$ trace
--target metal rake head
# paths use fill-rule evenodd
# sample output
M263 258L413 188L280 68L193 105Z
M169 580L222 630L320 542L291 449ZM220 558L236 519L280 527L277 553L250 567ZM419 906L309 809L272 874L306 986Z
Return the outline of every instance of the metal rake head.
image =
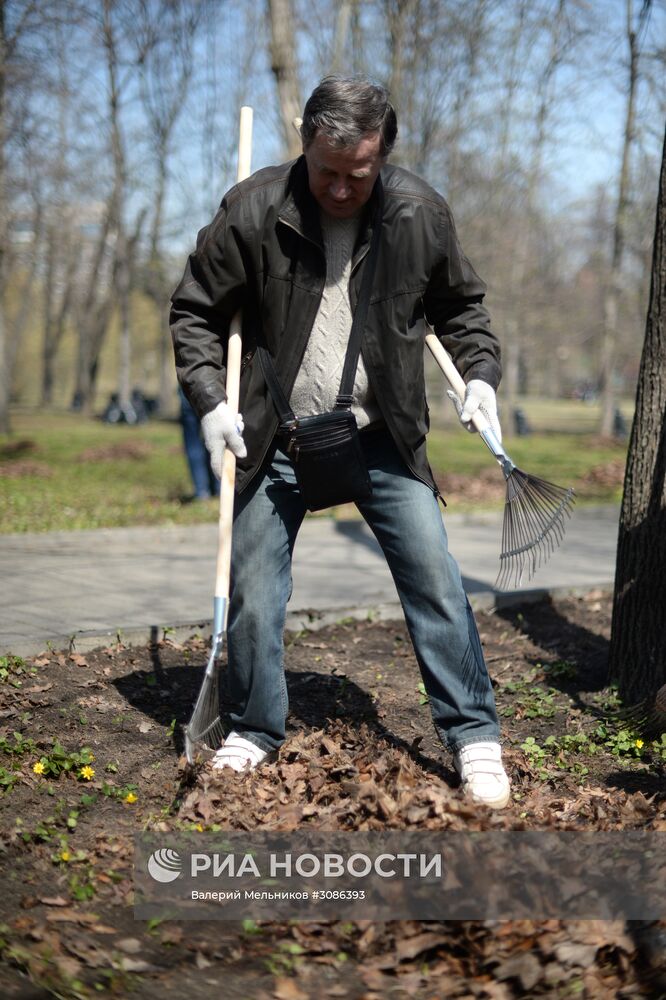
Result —
M542 479L530 475L514 467L506 479L507 492L502 537L502 550L500 556L500 569L494 587L499 590L519 587L526 569L530 580L537 570L550 556L563 539L565 525L565 517L569 516L575 500L574 489L564 488Z
M192 720L184 729L186 758L189 764L193 766L196 750L204 747L213 751L221 746L225 737L225 729L219 715L214 721L202 730L194 729Z
M194 757L197 746L204 746L212 750L217 749L224 740L225 734L219 710L220 701L219 676L216 661L220 645L214 641L204 677L190 720L184 730L186 759L191 766L194 762Z

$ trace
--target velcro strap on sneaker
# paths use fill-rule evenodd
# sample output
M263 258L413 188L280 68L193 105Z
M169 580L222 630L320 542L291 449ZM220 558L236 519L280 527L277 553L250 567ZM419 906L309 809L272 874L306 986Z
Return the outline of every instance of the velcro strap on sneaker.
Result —
M250 770L258 765L267 755L267 751L263 750L255 744L235 733L230 733L222 747L216 752L213 763L214 767L230 766L236 770L241 770L249 766Z
M504 769L501 761L479 757L467 761L466 764L474 773L483 773L500 775L504 773Z

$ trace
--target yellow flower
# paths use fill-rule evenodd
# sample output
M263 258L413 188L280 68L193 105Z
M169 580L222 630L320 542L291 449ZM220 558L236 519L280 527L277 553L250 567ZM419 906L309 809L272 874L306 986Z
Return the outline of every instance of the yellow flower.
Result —
M66 862L70 860L71 856L70 852L67 850L63 850L60 855L61 859L61 860Z
M637 739L635 742L635 746L640 749L644 746L644 741L641 739Z
M124 801L130 804L132 804L137 801L138 798L136 794L132 792L130 792L125 796Z
M195 829L199 832L203 832L203 827L201 823L198 823L195 825Z
M86 780L91 780L94 776L95 772L93 768L86 764L80 771L80 776Z
M44 764L40 760L33 765L33 772L39 775L44 774L45 770Z

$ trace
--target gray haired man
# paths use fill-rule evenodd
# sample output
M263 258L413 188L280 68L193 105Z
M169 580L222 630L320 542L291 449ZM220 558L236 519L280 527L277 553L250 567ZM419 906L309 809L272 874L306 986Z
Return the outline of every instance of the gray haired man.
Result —
M306 509L256 347L265 348L293 412L302 417L333 410L373 230L379 226L377 260L353 390L353 408L373 492L356 503L381 546L398 590L438 734L452 752L466 795L495 809L507 805L511 788L502 764L494 699L474 618L455 562L449 552L435 484L426 454L428 419L424 379L424 317L434 329L467 383L463 422L481 405L500 435L495 396L500 377L500 350L483 303L485 287L462 252L448 205L436 191L412 173L387 163L398 132L395 113L385 90L365 80L324 78L307 102L302 122L303 155L293 162L261 170L228 192L211 224L202 231L172 301L171 321L179 382L201 419L206 442L217 464L226 445L238 456L228 640L232 730L217 754L213 766L240 770L273 758L284 741L288 701L283 662L283 630L290 591L292 550ZM224 400L225 355L230 319L242 306L244 363L239 394L243 425Z

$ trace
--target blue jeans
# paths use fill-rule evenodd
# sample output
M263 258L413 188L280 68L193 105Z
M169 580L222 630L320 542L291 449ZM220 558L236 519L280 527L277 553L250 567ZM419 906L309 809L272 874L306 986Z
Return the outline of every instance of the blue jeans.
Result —
M181 408L180 413L184 447L196 498L204 499L219 494L220 485L210 466L210 458L202 437L200 422L196 414L181 389L179 387L179 396Z
M431 489L409 472L387 431L361 433L373 489L372 497L357 506L383 549L399 595L437 731L444 745L455 751L469 742L500 739L493 695L473 614L462 586L459 568L449 552L446 533L438 503ZM287 604L291 591L291 560L296 537L306 512L289 458L278 448L270 457L254 483L236 499L233 534L231 590L228 623L229 693L234 706L229 715L234 729L266 751L277 749L284 742L288 700L283 661L283 636Z

